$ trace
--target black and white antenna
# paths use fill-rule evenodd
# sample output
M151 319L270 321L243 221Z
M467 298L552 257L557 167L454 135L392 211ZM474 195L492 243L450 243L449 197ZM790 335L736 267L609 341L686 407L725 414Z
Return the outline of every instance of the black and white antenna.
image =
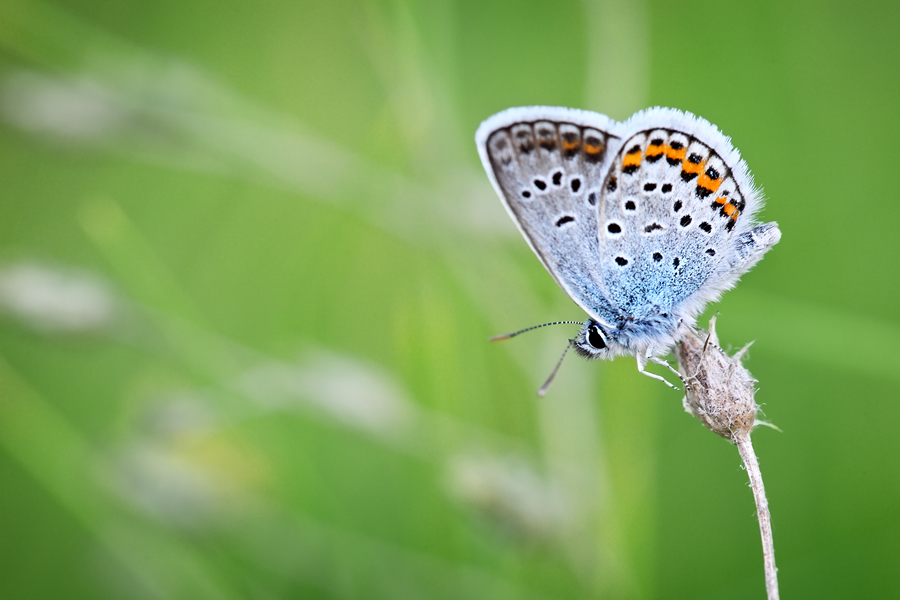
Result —
M509 339L522 333L546 326L565 324L571 324L584 325L579 321L557 321L533 326L514 332L491 337L489 341L494 342ZM560 358L545 382L538 391L538 396L543 397L546 393L555 377L568 351L572 347L574 340L570 340Z
M493 336L488 341L494 342L509 339L523 333L539 328L553 325L568 324L574 324L583 325L583 323L579 321L557 321L529 327L515 332Z

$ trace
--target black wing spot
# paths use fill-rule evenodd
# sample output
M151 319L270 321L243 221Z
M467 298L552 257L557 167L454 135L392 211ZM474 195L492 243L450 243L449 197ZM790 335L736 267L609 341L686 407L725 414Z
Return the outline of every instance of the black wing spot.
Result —
M640 144L636 144L628 150L626 154L630 155L631 154L639 153L641 150Z
M707 222L702 222L699 226L699 228L707 233L710 233L712 228L711 225Z
M646 233L650 233L657 230L662 230L663 228L660 224L656 223L652 223L651 225L646 226L644 230Z
M678 200L674 202L673 208L675 212L678 212L682 206L682 201Z
M573 178L570 183L571 189L573 193L577 193L581 186L581 180L578 178Z
M672 184L667 183L662 185L661 190L663 193L667 193L671 192L672 188Z
M698 164L702 161L702 157L695 153L693 153L689 155L688 160L689 162L694 164Z
M656 183L648 183L643 186L644 191L652 191L656 189L657 185Z
M632 201L630 200L625 203L625 209L631 211L637 210L636 209L636 204Z
M705 187L701 185L698 185L695 190L696 196L701 199L705 199L711 194L713 193L713 190Z
M711 248L709 248L706 250L706 254L707 254L710 256L715 256L716 253L715 249Z
M623 173L630 175L634 174L639 168L639 165L630 165L626 166L622 169Z
M609 181L607 185L607 190L611 192L615 191L617 188L617 179L615 176L611 176Z
M708 177L712 180L717 180L721 177L720 176L719 172L714 168L713 167L709 167L706 172L707 177Z
M735 224L735 220L729 219L728 223L726 225L726 229L730 232L733 228Z
M615 234L621 233L622 230L620 225L616 223L610 223L607 228L610 233Z
M677 141L671 141L669 145L672 149L677 151L678 150L682 149L684 147L682 143Z
M685 182L689 182L696 177L697 177L698 174L682 170L681 175L682 180Z
M560 171L556 171L552 176L552 181L553 185L557 186L561 185L563 173Z
M676 257L676 258L673 259L673 267L677 269L680 264L680 259Z
M663 140L660 138L656 138L651 141L650 145L653 146L659 146L663 144Z
M541 179L535 178L533 181L534 185L541 191L546 190L547 186L546 182Z
M561 227L567 223L576 221L575 220L575 218L569 215L566 215L557 220L556 225L557 227Z
M681 227L687 227L692 222L692 218L690 215L686 215L681 218L680 223Z
M620 256L615 258L616 263L620 266L624 266L628 264L628 260L623 257Z
M521 195L522 197L527 199L531 197L532 196L531 192L527 190L523 190L521 193Z
M588 196L587 200L592 206L596 205L597 201L597 196L596 192L591 192Z
M663 257L661 253L657 252L655 252L652 256L653 260L656 262L657 262L661 261Z

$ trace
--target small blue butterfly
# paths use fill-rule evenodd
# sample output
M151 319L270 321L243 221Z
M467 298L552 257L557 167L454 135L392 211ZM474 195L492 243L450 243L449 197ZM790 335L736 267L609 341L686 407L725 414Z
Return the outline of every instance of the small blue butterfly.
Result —
M755 218L763 200L737 150L713 124L689 113L667 108L647 108L621 124L594 112L557 107L524 107L507 109L485 120L476 131L476 142L483 165L506 208L536 255L561 287L590 316L570 344L581 355L591 359L633 355L641 373L669 384L663 377L645 371L648 360L671 368L663 358L676 343L679 326L693 327L704 306L730 288L781 238L777 223L758 224Z

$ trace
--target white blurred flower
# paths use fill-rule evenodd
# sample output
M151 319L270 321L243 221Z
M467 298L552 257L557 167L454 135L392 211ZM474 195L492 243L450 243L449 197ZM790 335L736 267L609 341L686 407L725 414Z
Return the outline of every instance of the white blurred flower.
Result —
M206 435L213 432L220 427L218 416L213 411L211 401L204 395L191 391L181 391L167 394L144 411L141 416L140 429L145 435L161 440L171 440L186 436Z
M242 392L269 408L313 408L348 426L378 435L392 437L407 431L414 414L414 406L388 373L352 358L319 352L312 354L297 366L273 362L250 369L240 376L238 384Z
M158 400L141 414L133 435L115 453L110 483L113 490L132 508L172 527L194 531L206 528L238 514L252 499L251 493L267 478L268 466L254 449L246 444L229 427L223 427L207 397L189 392L183 392Z
M115 489L123 499L136 509L177 528L192 529L204 526L218 512L219 492L217 483L202 466L192 462L173 449L146 442L140 442L128 446L117 461L115 476Z
M531 463L522 457L513 455L492 455L482 453L467 455L459 455L451 459L448 465L447 484L452 495L507 529L527 538L550 539L563 530L568 514L566 500L558 485L548 478L539 474Z
M115 316L117 306L116 299L107 285L97 277L87 273L32 263L20 263L0 267L0 311L43 333L58 334L89 333L99 330L110 324Z
M26 131L60 139L66 141L91 141L103 139L118 131L126 119L126 113L113 96L94 82L81 78L66 79L48 76L34 72L20 72L12 75L5 80L0 91L0 108L6 120Z

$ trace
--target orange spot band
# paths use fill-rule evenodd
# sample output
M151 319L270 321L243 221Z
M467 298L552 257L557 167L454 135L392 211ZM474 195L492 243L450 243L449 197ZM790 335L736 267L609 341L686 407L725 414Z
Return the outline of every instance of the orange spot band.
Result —
M706 175L706 172L700 175L698 181L698 185L708 189L712 191L712 192L716 192L722 182L722 178L716 179L712 179Z
M626 154L626 155L623 161L623 167L635 166L635 167L640 165L642 158L642 154L639 152L631 154Z
M685 159L682 163L682 168L684 172L691 173L701 173L705 165L705 161L701 161L700 163L693 163Z
M680 161L684 159L686 152L686 148L682 147L683 148L677 150L673 149L669 146L666 146L665 150L667 158L673 160L678 160Z

